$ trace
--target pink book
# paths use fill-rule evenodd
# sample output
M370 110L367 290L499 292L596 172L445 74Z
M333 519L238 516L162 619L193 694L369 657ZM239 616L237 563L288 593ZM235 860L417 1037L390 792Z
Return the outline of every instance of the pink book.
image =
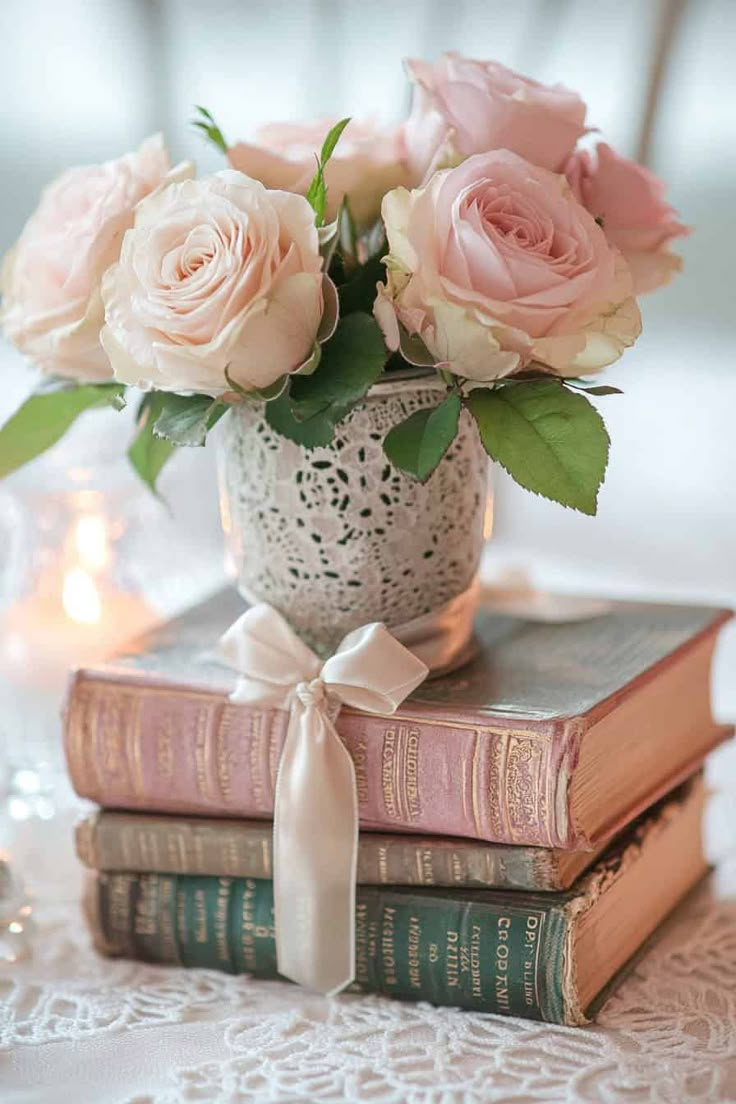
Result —
M713 721L710 709L710 668L717 632L731 614L710 608L618 603L607 613L584 622L549 625L482 612L477 621L478 654L457 672L425 682L392 717L369 716L343 708L337 727L355 763L362 828L421 833L575 850L593 850L698 767L706 753L730 732ZM243 603L233 591L224 591L145 638L111 662L78 671L72 678L65 713L65 746L70 775L78 794L109 808L195 815L270 818L273 810L274 783L288 715L228 702L238 675L215 661L212 651L222 632L242 613Z

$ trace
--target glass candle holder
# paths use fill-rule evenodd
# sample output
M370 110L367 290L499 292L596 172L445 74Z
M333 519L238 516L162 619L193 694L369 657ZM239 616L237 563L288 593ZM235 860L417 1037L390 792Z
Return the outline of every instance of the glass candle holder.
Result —
M59 716L71 669L99 660L152 623L158 615L142 587L147 531L162 508L128 468L114 422L112 435L119 452L115 455L103 414L97 422L87 423L85 441L76 433L17 476L0 492L0 542L4 546L0 615L0 746L8 813L16 819L53 816L55 778L62 766ZM81 455L87 459L84 467L72 461Z
M222 543L218 517L214 457L203 449L182 449L166 470L159 498L140 481L125 457L134 430L134 412L96 411L83 415L64 439L27 468L22 469L0 485L0 786L4 775L8 807L15 818L53 815L53 793L63 761L59 718L71 670L104 659L161 618L174 615L224 582Z

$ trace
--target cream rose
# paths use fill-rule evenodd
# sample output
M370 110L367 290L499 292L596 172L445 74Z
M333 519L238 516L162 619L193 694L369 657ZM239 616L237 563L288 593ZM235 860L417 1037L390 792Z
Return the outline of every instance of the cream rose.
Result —
M678 221L676 211L663 201L664 184L647 168L620 156L605 143L599 143L595 156L586 150L574 153L566 168L567 178L576 197L601 223L606 236L624 255L632 272L636 295L650 291L668 282L682 267L681 258L669 251L668 246L673 239L690 232Z
M325 177L328 192L327 219L333 220L344 197L348 198L352 215L360 229L366 229L379 218L382 197L394 187L409 183L401 132L379 129L371 123L351 120L342 135L326 168ZM330 128L336 123L337 119L324 119L310 124L272 124L258 130L255 144L239 143L228 150L228 159L233 167L269 186L305 195L315 172L315 159Z
M5 259L2 275L3 304L0 316L5 336L45 372L90 381L107 379L112 371L99 339L104 316L99 284L106 269L117 260L124 232L133 224L135 204L163 184L171 170L170 159L160 134L145 141L138 151L100 165L78 167L67 171L45 189L39 206L26 225L17 244ZM192 174L192 166L181 166L176 175Z
M312 355L323 315L323 271L313 210L303 197L280 191L268 191L262 184L230 169L203 180L175 184L138 205L134 227L125 234L119 262L106 273L102 286L106 322L101 338L117 379L140 388L219 395L229 389L226 373L244 390L267 388L283 375L298 370Z
M450 51L433 64L419 60L408 60L406 64L414 89L411 113L404 126L404 135L413 183L422 183L435 168L456 163L465 156L505 148L544 168L560 172L585 129L586 106L577 94L560 85L547 86L520 75L496 62L475 60Z
M556 374L572 376L596 371L616 360L640 333L640 318L627 265L589 213L576 201L563 177L533 166L508 150L472 156L456 168L436 173L426 187L411 192L401 189L388 194L382 207L390 249L387 286L380 287L375 312L391 349L399 346L400 326L410 335L419 335L437 364L460 376L486 382L522 369L533 360Z

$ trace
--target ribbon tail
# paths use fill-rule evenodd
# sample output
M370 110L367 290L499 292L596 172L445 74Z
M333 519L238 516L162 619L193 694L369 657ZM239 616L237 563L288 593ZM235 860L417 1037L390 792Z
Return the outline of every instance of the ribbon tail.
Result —
M297 699L292 704L289 725L276 783L273 832L274 854L274 912L278 973L302 985L327 995L339 992L353 981L355 964L355 906L358 836L358 805L354 764L323 705L303 704Z

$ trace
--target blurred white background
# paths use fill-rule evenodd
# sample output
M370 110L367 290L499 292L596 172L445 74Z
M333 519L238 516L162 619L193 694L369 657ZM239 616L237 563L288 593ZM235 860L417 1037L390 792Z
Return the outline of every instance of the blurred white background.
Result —
M596 520L585 518L533 498L499 475L496 529L487 564L492 575L521 568L535 584L559 590L662 597L736 605L736 396L734 266L736 251L736 3L732 0L456 0L374 0L370 4L341 0L208 0L3 0L0 10L0 249L11 246L45 182L69 164L115 157L156 129L165 131L175 156L195 156L202 171L219 167L218 155L202 143L189 124L194 103L208 106L229 139L248 138L260 123L324 114L402 119L409 99L400 60L407 55L433 57L446 48L499 60L543 81L562 81L580 92L589 105L589 121L623 154L645 153L651 167L668 181L668 197L695 232L681 244L685 272L672 286L643 302L644 335L608 377L626 393L600 401L613 438L611 464ZM207 589L221 574L212 455L192 452L172 465L161 484L172 515L155 506L166 555L154 556L147 578L163 609L175 605L180 581ZM720 654L716 701L719 714L736 717L736 635L732 633ZM29 381L16 352L1 348L0 417L4 417ZM41 464L5 483L6 492L44 478ZM92 418L122 435L113 413Z

